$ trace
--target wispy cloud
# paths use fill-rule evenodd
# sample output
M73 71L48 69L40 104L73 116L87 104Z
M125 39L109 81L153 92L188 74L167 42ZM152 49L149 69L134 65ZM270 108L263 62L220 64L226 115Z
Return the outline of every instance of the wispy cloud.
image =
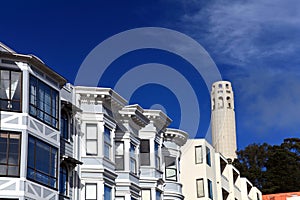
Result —
M206 47L219 66L224 68L223 72L225 77L233 82L236 93L236 106L240 119L238 119L239 126L245 131L251 132L258 135L264 132L267 134L276 134L276 131L295 131L300 129L298 122L300 118L300 71L298 68L300 64L299 53L300 55L300 1L296 0L262 0L258 1L238 0L229 1L221 0L216 0L206 4L200 3L198 4L194 1L190 1L197 10L191 13L189 12L182 16L180 26L186 32L195 38ZM294 132L289 134L294 135L299 134Z

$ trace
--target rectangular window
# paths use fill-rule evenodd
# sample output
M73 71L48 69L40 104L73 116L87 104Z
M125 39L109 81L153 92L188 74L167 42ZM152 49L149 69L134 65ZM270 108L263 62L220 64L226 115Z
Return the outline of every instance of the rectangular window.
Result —
M166 165L165 174L166 180L171 181L177 181L177 173L176 162L176 158L174 157L165 157L165 167Z
M30 115L38 119L55 128L58 128L58 123L59 119L58 118L59 113L58 110L59 108L58 103L59 95L58 91L55 90L46 84L35 77L31 75L30 78L30 86L29 91L30 95L29 106L29 111Z
M140 143L140 154L141 162L141 166L150 166L150 149L149 140L141 140Z
M196 180L197 194L197 198L200 198L205 196L204 189L204 183L203 179L198 179Z
M22 73L20 72L1 69L0 72L0 110L13 111L21 111L22 107L21 108L22 84Z
M135 174L137 174L137 170L136 157L136 149L135 145L131 144L130 145L130 171Z
M160 162L159 149L159 145L156 141L155 143L155 161L156 169L160 170Z
M57 188L57 158L58 154L57 149L46 143L38 139L31 136L29 136L28 149L28 159L27 174L27 178L29 179L50 187L53 188Z
M85 186L85 200L97 200L97 184L95 183L86 183Z
M86 155L94 155L92 156L98 155L98 147L97 149L98 143L97 125L98 124L86 124Z
M20 173L20 160L21 134L19 133L13 132L1 131L0 134L0 176L7 176L18 177Z
M195 149L195 163L198 164L202 164L203 160L202 151L202 146L196 146Z
M211 159L210 150L207 146L206 149L206 159L207 165L211 166Z
M156 191L156 200L161 200L161 192L157 190Z
M124 170L124 142L122 142L116 141L115 144L115 164L116 170Z
M142 200L152 200L151 195L151 190L149 189L143 189L142 192Z
M104 185L104 200L111 200L112 198L112 188L106 185Z
M213 200L213 194L212 181L208 179L208 194L209 198Z
M68 140L69 136L69 119L68 115L66 111L62 110L61 113L61 120L60 125L61 123L60 129L61 137L64 139Z
M104 128L104 157L108 158L109 159L110 159L111 149L112 148L111 141L111 130L109 128L105 127Z

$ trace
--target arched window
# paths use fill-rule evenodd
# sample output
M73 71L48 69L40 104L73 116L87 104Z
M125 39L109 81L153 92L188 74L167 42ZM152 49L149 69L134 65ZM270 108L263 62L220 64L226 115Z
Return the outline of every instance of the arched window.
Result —
M67 139L68 139L69 135L68 132L69 134L69 121L68 116L66 112L67 111L62 110L61 113L61 134L62 138Z
M223 108L224 106L223 97L219 97L218 100L218 108Z
M59 187L59 191L61 195L67 196L68 194L68 170L67 168L63 163L60 168L60 174Z

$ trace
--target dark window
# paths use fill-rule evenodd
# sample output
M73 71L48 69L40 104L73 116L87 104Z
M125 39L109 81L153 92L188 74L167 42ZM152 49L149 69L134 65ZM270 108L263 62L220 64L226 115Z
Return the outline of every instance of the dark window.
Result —
M223 199L222 197L223 200L227 200L228 196L229 196L229 192L223 188L222 189L222 195Z
M6 70L1 69L0 72L0 108L1 110L12 111L21 111L21 107L22 85L22 74L21 72Z
M156 200L161 200L161 191L156 190Z
M111 149L112 148L111 141L111 130L109 128L105 127L104 128L104 157L108 158L109 159L110 159Z
M29 111L30 115L31 115L51 126L57 128L58 128L58 100L59 96L57 91L53 89L49 86L35 77L34 76L30 76L30 92Z
M63 138L67 140L69 136L69 119L67 113L64 111L62 111L61 114L61 125L60 130L62 138Z
M116 141L115 144L115 158L116 170L124 170L124 143L122 142Z
M61 165L60 170L60 175L59 186L59 190L60 194L64 195L65 196L69 195L68 194L68 170L66 166L65 165Z
M42 141L38 139L31 136L29 136L28 151L28 157L27 178L29 179L50 187L53 188L57 188L57 149Z
M213 199L213 194L212 181L208 179L208 194L210 199Z
M225 169L227 164L226 161L224 161L220 156L220 167L221 173L222 175Z
M140 154L141 162L141 166L149 166L150 164L150 149L149 140L141 140L140 143Z
M112 188L106 185L104 185L104 200L111 200L112 198Z
M97 184L95 183L89 183L85 184L85 200L97 200Z
M176 162L176 158L174 157L165 157L165 164L166 168L165 171L166 175L165 173L166 180L171 181L177 181L177 173Z
M210 150L207 146L206 149L206 159L207 165L211 166L211 159Z
M0 176L10 176L17 177L19 176L20 162L20 156L21 138L21 134L19 133L13 132L1 131L0 134Z
M197 198L200 198L205 196L204 189L204 183L203 179L197 179L196 182L197 194Z
M150 189L143 189L142 192L142 200L152 200L151 191Z

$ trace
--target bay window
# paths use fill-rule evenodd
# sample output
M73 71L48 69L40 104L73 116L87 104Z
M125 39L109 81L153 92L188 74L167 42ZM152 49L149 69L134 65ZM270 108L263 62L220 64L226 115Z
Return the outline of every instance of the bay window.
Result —
M4 131L1 131L0 134L0 176L7 176L18 177L20 172L20 155L21 139L21 135L20 133Z
M58 153L57 149L46 143L32 136L29 136L28 148L28 152L27 175L27 179L32 180L52 188L57 188L57 161Z
M30 115L31 115L51 126L55 128L58 128L58 110L59 96L58 91L55 90L46 84L35 77L31 75L30 78L30 89L29 111Z
M0 69L0 108L1 110L12 111L21 111L22 107L21 108L22 84L22 74L21 72L8 70Z
M94 155L94 156L98 155L98 139L97 128L97 124L86 124L86 155Z

